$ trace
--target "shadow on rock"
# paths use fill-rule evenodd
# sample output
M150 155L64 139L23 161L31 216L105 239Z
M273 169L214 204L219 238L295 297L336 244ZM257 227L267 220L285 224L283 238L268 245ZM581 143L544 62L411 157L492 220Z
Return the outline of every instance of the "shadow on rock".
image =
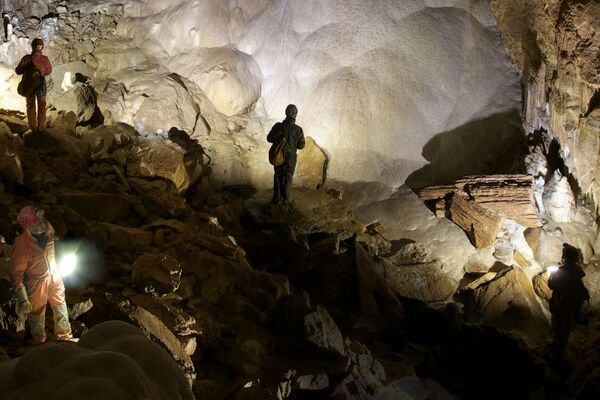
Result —
M513 173L520 172L524 169L523 160L527 150L526 137L521 126L519 111L515 109L466 124L453 130L438 134L423 147L422 156L431 163L414 172L407 178L406 182L411 188L415 189L434 184L449 183L458 178L467 175L498 173Z

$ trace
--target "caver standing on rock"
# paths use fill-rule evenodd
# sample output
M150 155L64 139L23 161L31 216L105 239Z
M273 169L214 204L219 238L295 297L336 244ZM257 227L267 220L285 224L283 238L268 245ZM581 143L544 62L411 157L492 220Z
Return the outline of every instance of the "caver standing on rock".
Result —
M43 211L31 206L26 206L19 213L17 219L24 231L15 241L10 264L10 273L13 286L17 299L17 311L19 315L28 314L28 320L32 336L35 343L42 343L46 341L45 324L45 312L47 303L49 302L54 314L54 332L59 340L68 340L72 338L71 328L65 298L65 287L56 262L54 229L51 225L43 216Z
M563 246L562 263L559 269L550 276L548 286L553 292L550 302L550 312L552 313L553 345L555 351L560 353L566 349L571 328L573 317L578 315L582 306L585 301L589 300L589 294L583 283L582 279L585 275L584 271L579 263L579 250L566 243Z
M269 152L269 160L274 166L274 185L271 203L279 205L289 204L293 177L295 170L297 159L297 150L303 149L305 145L305 141L303 131L301 127L295 124L298 110L295 105L291 104L287 106L285 111L286 117L284 121L276 123L272 128L267 137L267 141L273 144Z
M47 90L45 77L49 75L52 71L52 66L48 58L42 54L44 43L41 38L37 38L32 41L32 53L23 57L19 63L15 70L18 75L24 75L17 91L26 98L28 124L33 134L45 130L46 114L46 94ZM36 111L36 98L37 100L37 114Z

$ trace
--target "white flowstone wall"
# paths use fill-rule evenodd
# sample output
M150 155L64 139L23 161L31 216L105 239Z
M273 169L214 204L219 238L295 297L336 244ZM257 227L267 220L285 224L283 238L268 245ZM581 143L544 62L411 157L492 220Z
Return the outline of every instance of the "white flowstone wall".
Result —
M410 174L428 163L421 153L428 141L445 132L458 132L456 139L444 139L434 146L456 147L456 152L479 154L489 150L482 143L487 136L504 137L515 133L517 122L510 111L520 109L521 93L518 74L507 56L486 0L202 0L148 0L126 1L106 0L101 2L83 1L67 5L68 12L95 13L123 13L112 41L93 50L85 60L96 69L96 79L101 80L99 98L111 116L142 129L157 129L156 123L146 124L140 118L150 116L151 103L155 105L153 121L162 121L164 131L175 125L188 130L200 127L194 134L214 150L215 172L226 183L250 182L258 186L271 185L264 137L273 122L282 119L285 106L290 102L299 106L298 123L330 156L328 178L348 182L364 181L379 182L394 188L401 185ZM165 77L174 72L185 78L191 98L176 98L181 90L165 88ZM206 127L198 123L198 115L176 115L183 109L195 109L208 123L212 137L207 137ZM503 120L484 123L494 115L509 115ZM62 49L49 47L49 54L58 54ZM461 169L457 162L447 168ZM114 90L120 82L124 90ZM146 110L137 118L139 109Z

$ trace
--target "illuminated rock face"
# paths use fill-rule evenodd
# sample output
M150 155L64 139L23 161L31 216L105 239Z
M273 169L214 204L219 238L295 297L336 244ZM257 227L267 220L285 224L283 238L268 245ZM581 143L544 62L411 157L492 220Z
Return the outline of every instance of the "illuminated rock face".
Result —
M526 91L525 123L528 132L542 129L559 144L560 156L564 159L568 172L578 181L570 188L592 199L597 209L600 199L600 186L596 177L600 171L600 91L600 60L600 4L596 2L584 2L576 0L532 2L521 0L508 2L492 0L491 5L497 18L507 45L514 60L524 72L524 84Z
M485 171L486 156L506 137L520 134L517 114L510 111L520 109L520 88L518 76L506 54L495 22L485 2L470 0L400 1L328 0L296 2L284 0L202 1L133 1L124 3L108 0L68 5L69 13L79 9L82 21L95 14L98 25L107 20L106 14L118 15L115 36L101 42L77 38L82 43L75 49L49 45L48 53L66 62L84 58L94 67L100 104L115 120L133 124L138 130L170 129L169 123L204 137L207 129L197 130L200 113L214 135L223 134L229 138L203 140L215 149L216 172L228 184L246 180L259 186L270 186L264 136L274 121L282 119L285 106L292 102L300 108L298 123L330 157L327 178L346 182L373 181L396 187L443 150L468 156L469 163L453 162L428 172L427 180ZM185 79L185 91L160 89L173 71ZM148 108L146 103L156 104L151 125L145 126L136 113ZM55 42L66 43L66 29L58 16ZM242 130L227 129L230 119L242 119ZM424 146L444 132L429 148L429 154L422 156ZM55 77L59 86L64 77ZM237 153L236 158L222 156ZM186 116L176 114L186 109Z

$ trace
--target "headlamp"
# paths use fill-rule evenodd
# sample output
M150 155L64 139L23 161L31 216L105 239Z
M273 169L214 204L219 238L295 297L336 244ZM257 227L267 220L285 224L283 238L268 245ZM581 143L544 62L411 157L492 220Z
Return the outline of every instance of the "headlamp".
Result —
M549 275L551 275L558 271L559 269L559 267L557 266L551 266L546 269L546 273Z
M62 277L66 277L73 273L77 266L77 256L73 253L69 253L64 255L60 258L59 265L59 271Z

